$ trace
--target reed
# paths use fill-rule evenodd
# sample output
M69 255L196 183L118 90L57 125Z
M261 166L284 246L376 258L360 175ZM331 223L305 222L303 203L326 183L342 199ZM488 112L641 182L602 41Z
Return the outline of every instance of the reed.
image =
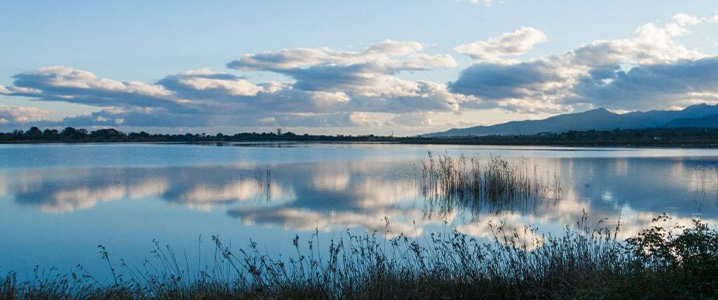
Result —
M494 211L513 210L527 207L531 203L537 200L546 199L560 199L562 192L559 175L555 174L548 176L541 176L535 164L530 165L525 160L521 160L517 163L512 163L504 158L492 156L485 160L478 157L467 158L463 155L457 158L446 155L434 156L430 151L428 161L423 163L421 182L422 193L427 202L430 214L434 209L442 213L451 212L458 208L468 209L477 215L482 209L489 209Z

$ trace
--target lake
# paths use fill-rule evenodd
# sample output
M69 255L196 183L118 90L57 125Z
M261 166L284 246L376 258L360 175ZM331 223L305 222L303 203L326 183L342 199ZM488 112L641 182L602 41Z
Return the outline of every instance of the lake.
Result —
M693 217L714 225L718 219L718 150L697 149L588 148L364 144L322 144L262 143L210 145L160 144L0 145L0 272L17 271L21 278L31 278L36 264L46 269L54 267L61 271L77 270L78 264L99 277L107 276L107 268L98 251L97 245L105 246L114 260L124 259L128 265L139 265L152 254L154 240L194 259L212 255L211 236L217 236L233 248L246 247L252 241L269 255L286 255L294 251L292 240L298 235L301 241L315 239L321 243L351 233L375 233L387 237L403 235L421 240L436 232L457 231L482 239L492 238L490 224L501 224L518 232L528 224L540 232L558 234L567 226L574 226L586 213L592 225L601 220L612 227L621 222L620 237L630 237L649 225L652 218L664 212L670 214L677 223L688 224ZM446 156L457 162L464 156L484 163L494 158L504 159L551 192L509 201L442 201L441 195L427 193L425 171L429 164L429 151L433 160Z

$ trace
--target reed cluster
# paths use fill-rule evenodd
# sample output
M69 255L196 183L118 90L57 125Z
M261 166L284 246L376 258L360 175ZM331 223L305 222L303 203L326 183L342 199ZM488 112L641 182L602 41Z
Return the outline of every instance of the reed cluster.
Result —
M515 164L502 157L491 156L484 160L478 157L467 158L463 155L457 158L446 155L440 155L436 158L430 151L428 161L423 163L421 181L421 191L429 207L443 213L447 213L457 208L466 208L475 213L479 212L483 209L490 209L494 211L511 210L523 208L537 200L546 199L560 199L562 192L559 175L540 172L537 165L527 163L524 159Z

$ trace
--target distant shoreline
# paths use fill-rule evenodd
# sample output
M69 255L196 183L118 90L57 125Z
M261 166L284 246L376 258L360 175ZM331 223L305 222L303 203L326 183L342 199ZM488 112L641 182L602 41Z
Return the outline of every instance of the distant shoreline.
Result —
M552 146L561 147L607 147L630 148L718 148L718 142L709 144L664 143L588 143L554 142L550 141L542 142L490 142L472 138L460 139L422 138L397 138L394 140L354 140L348 141L326 140L298 141L275 141L271 140L263 141L224 141L218 140L196 141L35 141L31 140L11 141L0 141L0 145L44 145L53 144L57 145L102 144L162 144L195 145L234 146L243 146L283 144L287 145L294 144L386 144L409 145L460 145L469 146L473 145L478 146L537 146L548 147Z
M364 135L298 135L291 132L283 133L239 133L231 135L218 134L214 135L200 134L151 134L144 132L125 133L114 129L100 129L93 131L69 127L62 130L50 129L40 130L36 126L27 131L17 130L0 134L0 144L75 144L98 143L167 143L190 144L214 144L221 145L263 143L379 143L427 145L431 144L446 145L524 146L598 147L671 147L694 148L718 148L718 128L658 128L636 129L617 129L609 131L570 131L562 133L544 133L533 135L506 135L443 137L403 137Z

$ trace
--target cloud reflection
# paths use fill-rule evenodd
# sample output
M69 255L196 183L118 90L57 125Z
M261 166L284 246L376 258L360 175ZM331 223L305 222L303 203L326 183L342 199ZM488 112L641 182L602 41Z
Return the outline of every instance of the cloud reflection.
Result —
M286 188L275 181L269 181L265 184L255 178L249 179L239 180L220 186L215 186L204 183L201 183L181 195L176 202L183 203L189 207L204 210L209 210L214 203L229 203L238 201L242 202L257 198L263 195L269 200L271 199L276 201L282 199L290 201L296 199L292 188Z
M446 223L463 233L488 239L492 233L487 222L503 223L506 229L520 231L522 239L537 240L533 232L523 231L526 225L555 228L574 224L588 213L590 224L605 219L605 224L622 223L621 236L629 236L650 224L650 218L667 211L679 222L688 224L695 216L707 221L718 220L718 164L710 158L590 158L530 158L541 178L550 178L559 173L562 192L560 199L544 199L507 205L489 202L478 205L469 201L448 205L439 201L427 201L421 194L419 174L413 173L415 161L379 162L327 162L282 164L269 167L225 167L221 166L146 168L23 169L0 172L0 195L14 197L15 203L51 213L65 213L97 207L108 201L142 200L137 205L149 201L159 201L205 211L218 208L226 210L227 215L249 225L300 231L318 230L324 232L357 227L384 232L388 228L390 237L402 233L411 236L417 236Z
M410 222L401 221L393 222L387 217L382 219L376 215L357 212L329 212L329 213L281 207L273 209L238 209L229 211L229 215L242 219L245 224L250 225L281 226L285 229L292 230L306 231L319 230L325 232L333 230L342 230L359 226L371 231L386 232L387 236L391 237L402 234L413 237L420 236L423 232L423 228L414 228Z
M0 173L0 197L2 197L6 195L8 189L8 185L6 177L4 173Z
M313 180L313 186L320 190L339 191L345 190L348 186L350 182L350 176L349 172L343 171L342 172L328 173L319 173L314 175Z
M503 244L517 246L528 250L532 250L542 246L545 239L530 226L535 224L526 224L520 219L521 215L512 213L501 213L503 214L490 216L480 221L462 224L456 227L456 231L472 236L490 239L495 239Z

